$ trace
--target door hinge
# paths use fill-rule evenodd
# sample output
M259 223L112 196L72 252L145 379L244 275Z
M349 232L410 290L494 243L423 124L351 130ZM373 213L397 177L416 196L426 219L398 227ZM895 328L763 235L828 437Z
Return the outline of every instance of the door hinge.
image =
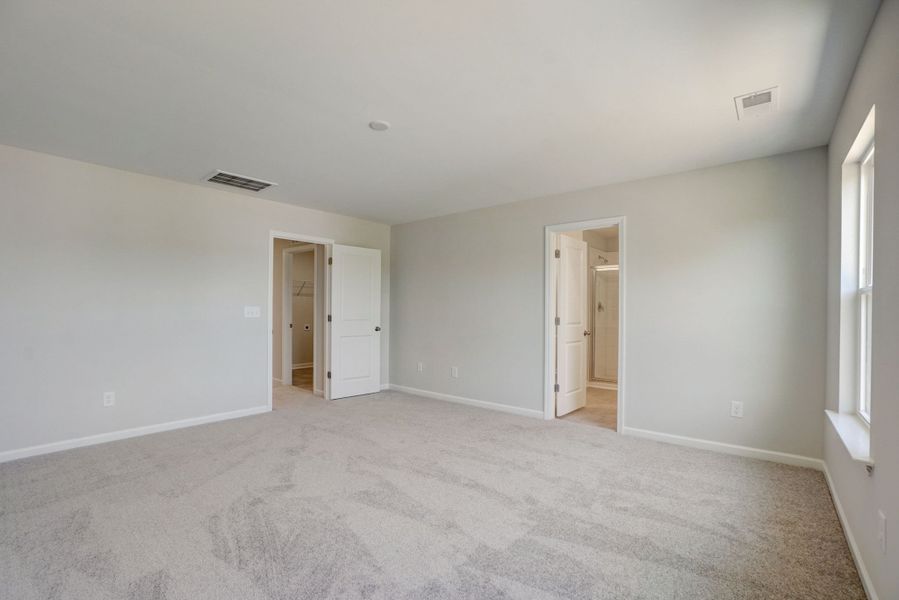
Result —
M328 264L329 266L333 265L333 257L329 257L328 260Z
M561 253L560 249L556 249L554 255L557 259L561 257Z
M332 322L332 317L329 313L327 316L327 322Z
M560 386L558 383L554 385L554 392L559 392L560 390Z
M555 324L556 326L560 326L560 317L555 317Z
M331 371L328 371L327 374L327 379L331 379Z

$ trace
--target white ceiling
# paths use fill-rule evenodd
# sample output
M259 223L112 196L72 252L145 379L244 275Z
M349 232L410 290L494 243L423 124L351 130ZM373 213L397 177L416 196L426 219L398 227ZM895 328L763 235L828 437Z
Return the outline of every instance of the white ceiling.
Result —
M397 223L607 183L680 171L825 144L877 5L877 0L560 0L348 1L244 0L4 0L0 5L0 142L196 184L218 168L280 183L258 196L389 223ZM732 96L780 85L780 112L762 119L737 122ZM366 126L374 118L392 122L392 130L376 134Z

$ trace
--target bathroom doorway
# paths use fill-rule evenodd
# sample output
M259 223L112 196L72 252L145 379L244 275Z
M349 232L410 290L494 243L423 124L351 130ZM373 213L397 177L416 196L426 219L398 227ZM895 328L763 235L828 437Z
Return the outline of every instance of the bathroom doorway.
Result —
M587 418L598 425L611 429L617 429L618 346L619 336L619 243L618 226L584 231L583 236L588 245L588 281L590 289L589 336L590 341L588 353L589 369L589 380L587 384L587 400L584 415L572 415L572 418Z
M618 226L606 228L585 231L583 235L588 245L588 276L590 287L590 313L589 322L592 341L589 348L590 384L595 387L617 389L618 367L619 287L619 274L620 270L618 245L619 241Z
M545 413L546 418L560 418L619 431L623 422L621 379L623 364L622 342L623 338L622 218L547 228L548 256L550 260L547 271L548 306L548 375L549 385Z

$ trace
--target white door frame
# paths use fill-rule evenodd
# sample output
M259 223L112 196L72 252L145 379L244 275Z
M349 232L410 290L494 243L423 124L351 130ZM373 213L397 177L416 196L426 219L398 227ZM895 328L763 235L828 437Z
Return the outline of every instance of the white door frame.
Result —
M619 229L619 316L618 346L619 350L617 405L617 432L621 433L624 427L625 419L626 377L626 294L626 218L622 216L545 226L545 283L544 322L545 326L544 371L544 419L555 419L555 300L554 296L556 268L554 253L556 245L556 238L563 232L579 231L609 227L617 225Z
M306 245L285 248L282 252L282 317L281 321L282 329L282 384L292 385L292 371L294 367L293 355L293 342L294 328L289 327L293 321L292 267L294 255L312 252L314 261L313 288L313 336L318 328L318 316L317 303L320 283L318 270L319 250L319 245L315 244L304 244ZM313 351L313 361L317 362L315 353Z
M273 230L270 230L268 238L268 304L267 317L268 321L267 350L267 369L265 378L267 387L268 409L272 410L273 390L273 321L274 299L274 240L279 239L323 245L325 249L325 260L331 255L331 247L334 243L333 239ZM329 330L325 326L323 357L325 362L324 369L328 368L329 342ZM324 269L324 280L325 304L327 306L330 289L329 269ZM325 381L324 397L330 399L330 388L327 381Z

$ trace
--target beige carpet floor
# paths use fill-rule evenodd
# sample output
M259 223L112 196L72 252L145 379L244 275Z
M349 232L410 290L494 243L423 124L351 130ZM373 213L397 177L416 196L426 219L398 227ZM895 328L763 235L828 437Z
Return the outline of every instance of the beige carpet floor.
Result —
M860 599L864 596L823 478L820 472L623 437L601 428L558 420L547 422L389 392L329 403L290 386L277 389L278 410L261 415L0 464L0 598L17 600L50 599L276 599L363 598L380 599L500 598L716 599Z

